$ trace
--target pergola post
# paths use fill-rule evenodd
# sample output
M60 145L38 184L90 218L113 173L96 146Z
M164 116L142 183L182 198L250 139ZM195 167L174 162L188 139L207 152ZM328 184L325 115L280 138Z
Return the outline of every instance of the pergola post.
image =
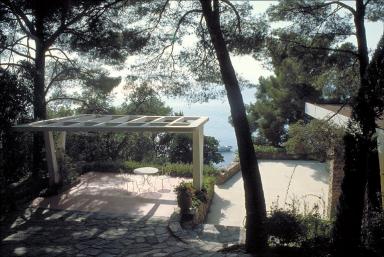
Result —
M203 126L199 126L193 130L193 181L193 185L197 190L201 190L202 188L203 176L203 144L204 139Z
M65 131L63 131L59 134L57 148L56 153L57 151L57 157L58 157L60 162L64 161L64 157L66 144L66 136L67 132Z
M43 131L45 144L46 157L47 165L49 176L49 185L52 186L59 184L60 184L60 176L58 168L57 160L55 150L53 135L52 131Z

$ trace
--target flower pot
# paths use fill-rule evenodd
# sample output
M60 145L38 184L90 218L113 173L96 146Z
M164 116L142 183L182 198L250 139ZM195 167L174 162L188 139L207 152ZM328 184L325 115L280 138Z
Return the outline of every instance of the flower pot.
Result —
M188 213L190 209L192 206L192 198L190 193L186 191L184 192L180 192L177 197L178 206L179 206L181 214L182 213Z

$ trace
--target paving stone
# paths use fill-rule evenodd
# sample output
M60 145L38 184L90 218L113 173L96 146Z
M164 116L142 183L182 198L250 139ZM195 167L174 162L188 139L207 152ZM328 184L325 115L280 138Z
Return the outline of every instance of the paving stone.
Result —
M138 243L144 243L146 241L144 237L138 237L134 240Z
M98 256L99 257L115 257L118 255L107 253L103 253Z
M166 253L156 253L151 256L156 257L168 256L168 254Z
M102 252L100 249L90 248L88 248L84 250L83 253L90 256L96 256Z
M116 248L104 248L108 253L116 255L121 253L122 249Z
M142 220L138 217L126 217L122 215L94 214L85 212L44 210L43 212L31 209L30 216L23 215L25 220L19 218L12 224L12 228L4 228L0 226L3 233L0 255L5 257L10 253L23 255L23 251L28 251L28 256L34 257L47 256L95 256L108 257L119 256L123 257L130 256L228 256L248 256L244 254L229 254L217 253L216 250L220 249L225 245L236 243L244 237L244 231L239 228L209 225L203 225L191 230L184 230L178 222L170 222L165 219L157 219Z

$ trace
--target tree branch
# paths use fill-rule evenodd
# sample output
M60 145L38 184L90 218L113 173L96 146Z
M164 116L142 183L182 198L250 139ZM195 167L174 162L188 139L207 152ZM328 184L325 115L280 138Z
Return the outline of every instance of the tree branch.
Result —
M0 63L0 66L7 66L6 68L7 70L9 66L15 66L20 67L26 69L30 68L29 67L25 65L17 63Z
M45 96L48 93L49 89L53 86L54 82L66 80L68 79L64 79L59 80L59 77L66 73L67 72L71 70L78 70L75 68L67 68L69 69L64 69L62 70L53 77L48 84L45 90ZM71 78L67 78L69 79Z
M33 25L31 21L29 20L28 19L24 12L10 1L6 0L2 0L2 3L11 10L11 11L15 16L20 26L25 33L34 39L37 40L36 34L36 30L35 30ZM27 27L27 29L21 21L22 19L23 21Z
M339 49L324 47L320 47L310 46L304 45L299 42L294 41L290 40L278 39L282 42L294 43L295 44L300 47L307 49L321 50L337 52L347 53L352 55L356 57L358 57L358 55L356 52L349 50L343 49Z
M349 101L347 101L343 103L336 112L326 119L326 122L328 122L337 115L338 115L341 110L348 104L349 104Z
M241 18L235 6L228 0L221 0L221 1L229 6L235 13L237 20L237 24L239 32L240 34L241 32Z
M64 55L66 60L72 64L74 66L75 66L74 63L62 49L58 48L50 48L48 49L49 53L51 51L58 51Z
M28 59L35 60L34 58L30 56L20 52L16 50L12 47L12 48L7 47L3 48L6 49L18 55Z
M87 106L89 106L87 102L85 102L87 101L82 99L71 97L55 97L50 99L45 102L46 105L51 102L58 101L63 101L68 100L77 102L81 102Z
M334 4L338 5L343 8L347 9L349 11L354 15L356 14L356 11L350 6L342 2L338 1L330 1L324 3L312 5L299 5L298 8L285 9L285 11L293 11L299 9L300 11L300 9L304 11L307 9L313 9L311 10L323 8Z
M162 18L162 16L165 11L166 7L168 4L170 0L166 0L164 4L161 9L160 14L159 12L159 16L153 28L153 29L157 28L157 27L160 22Z
M62 21L59 27L49 38L46 42L47 42L47 46L51 46L54 42L64 31L64 30L68 28L72 25L77 22L82 18L88 15L89 15L97 9L98 8L87 9L85 8L81 13L77 15L65 24L65 20L62 20ZM105 5L101 8L105 10L123 1L124 0L116 0L113 2Z
M340 1L332 1L329 3L333 3L338 5L348 10L354 15L356 14L356 11L350 6Z

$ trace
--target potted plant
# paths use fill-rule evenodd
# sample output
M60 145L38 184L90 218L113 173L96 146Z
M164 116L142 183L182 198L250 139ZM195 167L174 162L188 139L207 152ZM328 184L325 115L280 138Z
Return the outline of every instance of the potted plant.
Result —
M182 215L185 214L189 213L192 206L192 198L194 191L194 189L191 183L185 182L181 182L174 190L174 191L177 195L177 200L180 211Z

